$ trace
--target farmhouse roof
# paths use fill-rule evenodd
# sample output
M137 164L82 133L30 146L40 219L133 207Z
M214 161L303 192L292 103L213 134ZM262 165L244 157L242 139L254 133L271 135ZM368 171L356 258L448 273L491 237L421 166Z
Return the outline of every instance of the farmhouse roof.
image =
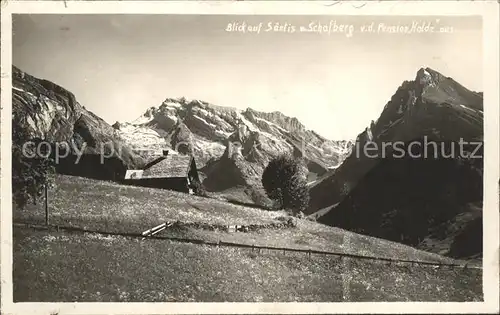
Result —
M181 177L187 177L191 162L192 158L191 156L183 155L170 155L169 155L158 158L156 163L150 163L148 168L144 169L142 173L142 178L158 178Z
M164 178L187 177L193 157L188 155L182 155L177 153L173 154L167 150L163 150L163 156L158 157L146 164L143 169L133 170L126 170L125 179L133 179L156 178Z

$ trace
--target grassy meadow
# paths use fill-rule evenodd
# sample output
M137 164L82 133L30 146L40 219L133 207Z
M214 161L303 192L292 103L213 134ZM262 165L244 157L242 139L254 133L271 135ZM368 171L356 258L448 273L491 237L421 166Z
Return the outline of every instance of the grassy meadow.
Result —
M285 302L299 301L304 302L323 301L477 301L481 299L481 281L480 272L476 270L461 270L457 271L424 267L387 266L381 263L348 259L341 261L333 257L317 255L308 256L302 253L286 254L271 251L253 252L249 249L244 249L175 243L167 240L142 240L117 236L105 237L89 234L37 231L15 228L14 257L14 301L42 302L46 301L159 302L163 301L262 302L280 301Z
M84 233L38 230L14 226L14 301L275 301L474 301L482 299L481 269L455 269L387 264L374 261L347 259L342 261L332 256L276 252L181 243L165 240L145 239ZM68 225L96 230L139 233L166 221L234 225L267 224L279 221L285 214L281 212L266 211L170 191L121 185L68 176L57 176L56 188L50 191L51 224ZM357 234L305 220L297 220L297 227L233 233L190 228L164 230L161 235L213 241L225 241L253 245L322 250L398 259L443 262L455 262L451 259L415 249L401 244ZM13 209L14 222L44 223L43 201L21 211Z
M49 192L50 207L50 224L68 225L117 232L140 232L168 221L197 222L218 225L268 224L280 222L275 218L285 215L285 212L267 212L252 208L231 204L220 200L195 196L173 191L116 184L112 182L92 180L86 178L58 175L56 179L56 187ZM31 204L22 210L16 210L13 215L15 221L20 222L45 223L45 216L43 199L37 205Z

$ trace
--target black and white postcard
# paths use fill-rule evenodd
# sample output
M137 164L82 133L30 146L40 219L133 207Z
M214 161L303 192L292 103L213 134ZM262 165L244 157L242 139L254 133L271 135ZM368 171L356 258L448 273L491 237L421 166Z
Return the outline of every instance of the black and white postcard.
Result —
M281 2L245 1L202 2L150 1L10 1L2 3L1 59L1 290L2 314L187 314L454 313L499 311L499 136L498 1Z

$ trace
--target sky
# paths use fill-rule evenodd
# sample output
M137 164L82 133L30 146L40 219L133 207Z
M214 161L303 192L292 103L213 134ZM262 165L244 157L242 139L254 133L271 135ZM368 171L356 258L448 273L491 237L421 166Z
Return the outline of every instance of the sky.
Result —
M419 68L429 67L453 78L471 90L482 91L482 26L480 17L312 16L159 15L70 15L34 14L13 16L13 64L31 75L52 81L73 92L81 104L110 123L131 121L142 115L147 108L160 105L166 98L185 97L189 99L199 99L213 104L244 109L248 107L262 111L280 111L286 115L297 118L307 127L330 139L352 139L379 116L384 106L404 80L413 80ZM412 25L430 22L436 31L446 27L448 32L426 32L407 34L384 31L382 26ZM308 27L312 23L326 25L352 25L354 31L325 33L311 32L300 32L300 26ZM227 25L246 25L247 32L233 31ZM361 32L361 27L372 23L377 32ZM268 23L282 25L281 29L268 31ZM248 27L257 29L261 22L260 32L249 32Z

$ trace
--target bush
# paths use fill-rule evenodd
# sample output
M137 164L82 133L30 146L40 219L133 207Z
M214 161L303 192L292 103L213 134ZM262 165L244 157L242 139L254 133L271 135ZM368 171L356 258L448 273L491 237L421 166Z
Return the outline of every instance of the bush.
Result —
M290 209L293 213L297 213L306 209L309 202L309 193L306 185L307 181L306 177L303 171L303 167L301 160L293 158L288 155L282 155L271 160L265 169L262 176L262 184L269 198L275 201L280 209Z

